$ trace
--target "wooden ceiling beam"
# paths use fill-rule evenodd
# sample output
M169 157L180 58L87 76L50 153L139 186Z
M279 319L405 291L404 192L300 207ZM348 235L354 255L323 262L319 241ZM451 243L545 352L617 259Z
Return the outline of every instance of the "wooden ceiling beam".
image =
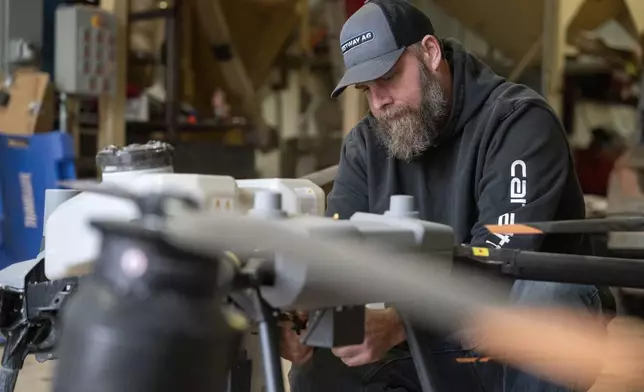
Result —
M625 7L623 0L589 0L583 1L575 0L581 3L576 9L572 8L572 17L566 31L566 42L573 45L579 34L594 30L599 27L604 23L609 20L617 18L624 11ZM569 0L565 0L562 4L566 4ZM568 10L572 7L566 7Z
M463 25L480 36L494 48L498 49L505 55L517 61L525 55L526 49L539 39L542 33L542 25L544 4L542 0L519 1L515 0L485 0L485 13L480 10L481 0L434 0L434 2Z
M225 14L220 0L194 0L200 26L205 33L213 53L217 57L217 63L227 85L228 90L233 92L241 102L245 114L257 128L260 145L268 144L270 140L269 129L263 118L259 101L255 87L249 74L247 65L242 61L237 45L233 40L229 27L229 22Z
M273 63L286 42L292 35L298 24L300 18L297 12L297 4L292 2L279 5L255 5L248 9L244 3L227 2L222 4L239 56L247 67L247 71L254 87L257 91L265 83Z
M577 35L583 31L593 30L611 19L617 19L629 31L628 18L624 19L624 14L627 10L626 3L630 4L632 15L636 14L640 16L639 26L644 26L644 0L557 0L560 4L556 27L544 22L544 11L547 3L543 0L518 1L514 0L486 0L486 12L481 12L478 6L479 0L433 0L442 8L466 27L478 34L493 47L499 50L505 55L518 62L523 58L526 52L543 34L545 30L554 28L562 29L565 34L565 44L573 45ZM535 61L539 61L542 55L533 57Z
M637 35L639 36L644 34L644 0L625 0L625 3L628 9L637 30Z

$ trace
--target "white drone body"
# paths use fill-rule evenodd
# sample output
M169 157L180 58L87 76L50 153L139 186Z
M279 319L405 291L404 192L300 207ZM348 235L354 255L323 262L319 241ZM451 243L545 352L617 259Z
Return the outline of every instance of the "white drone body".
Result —
M133 145L120 149L109 147L97 155L97 163L102 173L102 186L121 189L134 194L171 194L188 196L199 204L199 213L208 216L243 215L276 220L275 224L307 235L328 238L352 239L358 242L373 242L395 246L401 250L441 257L439 274L450 271L454 243L452 229L446 226L420 220L413 207L413 198L402 195L392 195L389 211L383 215L356 212L347 222L337 222L323 217L325 209L325 192L309 179L257 179L237 180L229 176L174 173L165 145L152 142L145 145ZM45 274L51 281L73 276L81 276L91 272L93 263L99 258L102 245L101 235L90 222L103 219L129 221L140 218L140 210L133 200L107 194L66 189L51 189L46 192L44 220L44 249L38 259L44 256ZM271 306L281 309L324 309L347 300L345 296L321 296L310 281L317 282L316 277L323 276L317 268L318 264L276 255L275 265L277 270L275 284L269 287L262 287L262 296ZM259 337L251 333L246 336L245 347L254 365L251 378L252 392L260 392L264 383ZM364 304L368 307L385 307L383 301L391 302L402 299L394 297L381 298L379 293L360 298L351 298L352 306ZM185 206L166 205L165 212L170 217L185 213ZM346 276L346 285L354 285L359 278ZM25 276L20 270L11 274ZM325 347L331 343L322 338ZM217 238L217 232L212 232L212 239Z
M237 180L228 176L173 173L171 166L160 169L135 171L104 174L102 183L106 186L114 185L135 193L172 192L187 195L199 202L204 213L221 214L247 214L253 207L256 192L269 190L281 195L282 209L290 215L323 215L325 206L325 196L323 190L309 180L299 179L259 179ZM138 211L133 202L121 198L89 192L56 189L47 191L46 197L48 209L54 209L45 213L45 271L49 279L59 279L69 275L71 271L96 259L100 250L101 240L98 231L89 225L92 220L101 218L131 220L138 217ZM51 206L61 199L65 200L58 206Z
M323 216L325 205L325 195L322 189L309 180L299 179L259 179L237 180L228 176L172 173L172 167L102 174L102 186L118 186L134 193L171 192L189 196L200 203L204 213L219 214L246 214L253 208L256 193L268 190L281 195L282 209L290 216L310 215ZM46 194L44 241L45 273L50 280L86 273L99 255L101 244L100 233L89 224L92 220L101 218L131 220L138 217L138 211L132 200L90 192L81 192L65 189L50 189ZM254 334L248 334L245 339L245 348L254 365L252 371L252 392L261 392L264 384L259 337ZM23 280L24 273L19 272L17 276Z

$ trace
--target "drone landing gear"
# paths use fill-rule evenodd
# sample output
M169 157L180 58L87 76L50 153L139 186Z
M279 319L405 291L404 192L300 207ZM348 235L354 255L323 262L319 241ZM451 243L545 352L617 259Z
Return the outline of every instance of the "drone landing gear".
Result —
M2 392L13 392L15 387L18 376L26 358L28 351L27 347L29 343L29 329L24 328L8 334L6 343L2 357L0 369L0 387Z
M33 354L38 362L43 362L56 358L54 347L58 331L57 325L55 321L60 308L75 291L78 286L78 278L67 278L53 281L49 281L44 274L44 259L40 258L19 263L2 271L19 276L24 276L24 289L20 290L7 287L0 287L0 330L6 341L0 365L0 392L13 392L19 373L23 366L27 355ZM14 268L13 272L8 270Z
M235 303L243 309L246 314L258 324L261 349L266 392L284 392L284 382L279 351L279 343L280 337L278 321L278 312L269 305L262 297L257 287L253 287L242 292L238 292L231 295ZM232 389L228 392L239 392Z
M426 334L419 334L414 328L409 318L403 312L399 312L404 323L406 332L407 340L420 383L423 392L440 392L435 380L438 380L439 375L436 374L434 360L432 354L423 348L431 347L431 336Z
M261 296L258 290L254 289L249 294L253 303L259 327L259 331L262 350L262 355L266 384L267 392L284 392L284 382L278 346L279 344L279 330L277 312L266 303Z

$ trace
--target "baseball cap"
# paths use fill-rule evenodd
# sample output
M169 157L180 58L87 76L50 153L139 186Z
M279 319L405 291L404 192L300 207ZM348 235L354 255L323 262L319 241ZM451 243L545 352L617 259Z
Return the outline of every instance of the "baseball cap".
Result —
M381 77L391 70L407 47L422 40L427 35L434 35L434 28L429 18L408 0L367 0L364 5L345 22L340 35L340 44L346 68L346 72L330 96L335 98L340 95L346 87L354 84L367 82Z

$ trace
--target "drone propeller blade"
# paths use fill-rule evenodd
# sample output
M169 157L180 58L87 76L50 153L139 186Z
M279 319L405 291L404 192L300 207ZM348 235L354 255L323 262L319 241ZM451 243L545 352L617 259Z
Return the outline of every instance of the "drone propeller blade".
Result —
M486 227L491 233L506 234L521 234L576 233L600 233L634 231L639 231L644 230L644 218L640 217L615 217L611 218L576 220L540 222L534 222L522 224L498 225L486 225Z
M115 184L98 182L93 180L69 180L67 181L61 181L58 183L61 187L85 192L89 192L112 196L133 200L137 198L134 194Z
M177 246L205 253L220 254L221 249L238 248L249 252L261 248L283 255L293 262L287 269L298 263L307 265L307 284L312 284L317 295L357 299L384 297L405 298L402 308L416 325L432 330L445 328L450 331L466 329L463 337L476 344L479 352L559 383L592 384L605 359L604 336L588 318L559 310L560 316L545 309L540 310L505 307L508 292L497 282L461 272L439 273L431 266L443 260L385 249L370 243L335 238L323 240L294 232L282 223L273 221L262 221L245 217L218 216L214 217L203 216L183 217L170 223L166 238ZM276 280L289 280L289 274L280 274L278 269ZM630 353L620 353L624 358ZM571 330L572 321L577 325ZM296 269L291 275L299 274Z
M77 190L81 191L85 191L87 189L91 189L95 188L100 187L101 183L97 181L93 180L64 180L57 183L60 187L64 188Z
M169 220L165 238L176 246L192 252L200 252L215 256L226 250L251 253L258 249L280 255L276 262L278 282L282 271L288 271L295 275L304 271L311 296L306 297L316 305L331 304L337 299L337 304L353 305L345 302L349 299L356 305L377 302L395 302L424 299L420 305L425 310L413 312L425 318L425 325L440 326L452 330L467 311L507 303L507 296L502 286L491 281L485 282L480 276L451 273L445 269L445 260L422 255L398 254L394 257L376 245L338 238L324 240L297 232L288 226L288 222L264 221L248 217L220 215L213 217L206 214L189 214Z
M142 214L155 214L162 213L165 200L175 200L183 202L184 206L193 209L199 209L200 205L198 201L186 193L172 190L145 195L139 195L128 190L121 186L111 183L101 183L90 180L65 181L59 182L60 186L84 192L88 192L130 200L136 204Z

